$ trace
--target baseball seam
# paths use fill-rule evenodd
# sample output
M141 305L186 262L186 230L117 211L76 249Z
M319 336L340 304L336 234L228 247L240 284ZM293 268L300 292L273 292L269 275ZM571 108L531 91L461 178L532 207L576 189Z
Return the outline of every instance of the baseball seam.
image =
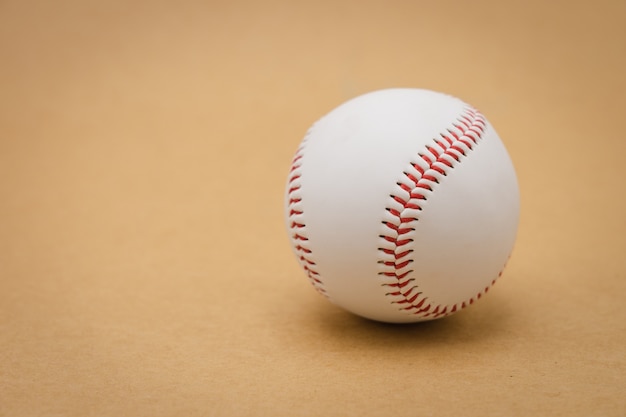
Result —
M401 311L424 318L437 318L449 315L473 303L489 290L490 286L494 284L497 278L472 298L452 305L437 305L430 302L429 297L422 292L411 268L413 251L410 244L413 240L407 234L415 230L424 204L441 180L445 176L472 151L482 138L487 122L480 112L468 106L450 127L424 149L406 171L397 183L398 187L396 192L390 195L391 200L385 211L389 213L382 222L386 231L380 235L381 245L378 249L381 258L378 262L380 269L379 275L384 279L382 285L389 289L386 294Z
M301 183L301 178L302 174L301 170L303 157L310 131L309 130L297 151L292 161L288 180L287 203L287 212L289 232L293 250L300 264L304 270L310 282L318 292L328 298L328 295L320 275L309 244L309 239L304 218L304 209L302 204Z

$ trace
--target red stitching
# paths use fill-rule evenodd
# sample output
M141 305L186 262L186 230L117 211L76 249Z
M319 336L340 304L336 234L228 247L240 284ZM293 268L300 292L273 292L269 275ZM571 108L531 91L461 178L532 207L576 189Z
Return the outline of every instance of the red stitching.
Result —
M296 254L298 261L304 270L309 280L315 289L324 296L328 297L316 265L312 255L312 251L309 246L309 239L307 234L306 225L302 203L302 197L300 193L301 185L300 181L303 152L306 144L308 133L293 158L288 179L287 204L287 208L289 220L289 231L292 242L292 246Z
M405 172L401 181L397 183L401 190L409 195L408 199L395 195L390 195L392 204L386 209L394 221L383 221L387 232L380 235L384 242L384 247L379 248L382 259L377 262L382 266L379 274L387 280L382 285L391 288L386 295L393 298L392 303L398 305L400 310L424 318L437 318L449 315L472 304L486 293L498 278L473 297L452 305L434 305L428 301L428 297L422 294L412 275L414 270L410 268L413 261L411 257L413 250L404 247L414 240L403 236L414 229L415 224L418 220L416 211L421 211L421 202L427 200L427 193L432 191L439 182L437 177L446 175L482 138L486 125L486 121L481 113L471 107L467 107L451 128L440 134L441 139L433 139L434 144L426 145L425 150L419 154L418 162L411 163L414 172ZM501 270L498 277L502 274Z

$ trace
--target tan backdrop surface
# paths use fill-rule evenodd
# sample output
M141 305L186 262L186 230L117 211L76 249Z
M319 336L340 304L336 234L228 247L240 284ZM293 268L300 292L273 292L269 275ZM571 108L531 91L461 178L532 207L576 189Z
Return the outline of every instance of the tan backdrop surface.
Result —
M626 415L626 256L624 112L626 108L626 3L622 1L251 1L4 1L0 1L0 415L7 416L622 416ZM284 184L293 153L310 123L342 102L366 91L397 86L430 88L459 96L482 110L498 130L516 164L522 195L522 216L516 248L504 275L487 297L453 317L425 324L397 326L364 321L329 304L310 287L289 249L281 215Z

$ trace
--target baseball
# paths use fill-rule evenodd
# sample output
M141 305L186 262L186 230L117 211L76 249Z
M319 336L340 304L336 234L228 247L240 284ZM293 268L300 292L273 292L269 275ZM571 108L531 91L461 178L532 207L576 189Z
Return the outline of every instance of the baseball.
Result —
M519 219L519 192L514 168L505 147L493 127L478 110L456 98L428 90L403 88L375 91L347 101L320 119L309 129L296 153L288 176L285 197L285 220L293 251L313 287L331 302L359 316L383 322L415 322L446 317L472 304L485 295L501 274L513 248Z

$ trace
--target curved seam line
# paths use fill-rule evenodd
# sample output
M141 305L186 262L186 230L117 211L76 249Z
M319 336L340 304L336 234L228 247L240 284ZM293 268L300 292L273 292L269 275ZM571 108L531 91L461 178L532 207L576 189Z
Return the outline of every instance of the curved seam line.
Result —
M412 249L403 249L414 240L402 236L414 230L419 219L418 212L422 210L422 205L428 198L428 193L433 192L439 182L439 176L446 176L463 157L467 156L482 139L487 122L479 111L468 106L446 132L440 133L440 139L434 138L431 144L426 145L424 150L418 153L418 162L411 162L413 173L403 171L404 175L397 184L406 196L390 194L391 204L386 209L398 224L386 221L381 222L388 228L387 234L380 234L384 244L378 249L383 258L377 262L384 268L379 274L389 279L383 285L391 289L385 295L393 298L392 304L398 304L401 311L424 318L437 318L451 314L472 304L484 294L488 292L490 287L496 282L497 278L473 297L452 305L434 305L428 302L428 297L423 295L411 274L410 264L414 261L411 257ZM407 185L402 180L407 180L414 185ZM500 270L498 277L503 274ZM394 208L399 204L401 208Z

